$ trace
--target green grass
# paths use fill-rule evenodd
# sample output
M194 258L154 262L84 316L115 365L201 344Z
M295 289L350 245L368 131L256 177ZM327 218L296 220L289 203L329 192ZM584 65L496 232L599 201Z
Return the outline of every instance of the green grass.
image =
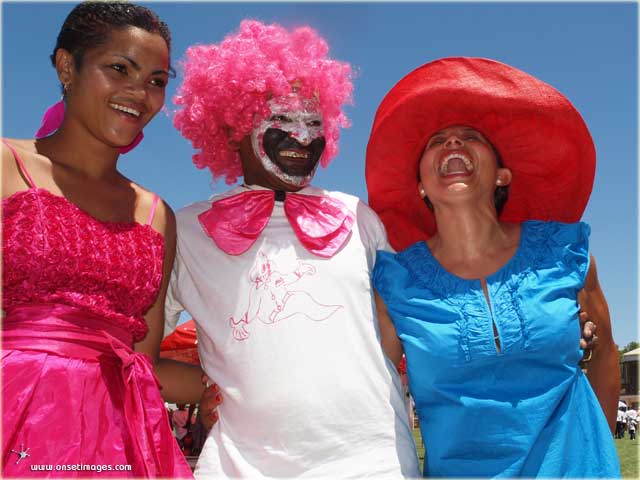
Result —
M637 439L630 441L627 433L623 439L616 439L615 442L621 466L622 477L636 479L639 477L638 457L639 449L639 444Z
M422 470L425 450L423 445L422 440L421 434L419 428L413 428L413 435L417 449L418 453L418 458L419 456L421 470Z
M639 444L637 439L632 441L628 439L628 434L622 439L616 439L615 442L621 466L622 478L635 479L640 478L639 473L638 458L639 460ZM424 456L424 446L421 437L419 428L413 429L413 434L418 452L418 456L420 461L420 466L422 470Z

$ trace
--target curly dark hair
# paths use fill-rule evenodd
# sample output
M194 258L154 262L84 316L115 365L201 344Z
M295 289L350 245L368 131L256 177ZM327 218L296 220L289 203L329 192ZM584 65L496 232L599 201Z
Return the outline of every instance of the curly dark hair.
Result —
M55 68L55 57L58 49L63 48L72 54L78 70L82 64L84 53L90 49L103 44L108 40L109 33L114 29L123 29L131 26L140 28L154 34L158 34L165 40L169 53L171 49L171 36L169 28L152 10L135 4L121 1L85 1L74 7L67 17L58 35L56 45L50 58ZM173 68L170 68L170 72L175 75Z

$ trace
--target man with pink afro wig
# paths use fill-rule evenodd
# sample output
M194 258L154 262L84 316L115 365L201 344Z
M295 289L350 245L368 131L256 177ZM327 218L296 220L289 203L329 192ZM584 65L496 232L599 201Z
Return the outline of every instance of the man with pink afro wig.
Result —
M390 249L382 223L357 197L309 185L319 164L326 165L336 153L340 127L349 125L341 106L352 98L351 66L328 58L328 44L309 26L290 32L280 26L244 20L238 32L216 45L194 46L188 50L183 83L175 100L181 108L175 118L175 125L199 152L193 158L197 168L209 167L215 179L222 177L230 184L242 175L244 184L177 211L178 245L166 302L166 334L175 328L181 312L187 310L196 321L200 359L205 373L218 384L224 399L219 408L219 420L213 427L199 457L195 475L200 478L320 477L324 478L417 477L420 472L398 372L382 351L370 279L377 249Z
M223 176L227 184L233 184L242 174L239 152L232 142L239 142L271 113L267 101L272 98L285 96L295 89L305 98L317 97L327 144L319 163L325 168L338 151L339 127L349 127L349 121L341 109L345 103L351 102L353 88L350 64L327 58L329 49L325 40L309 27L301 27L290 32L278 25L265 25L257 21L244 20L240 25L238 33L227 37L218 45L196 45L187 50L184 65L184 80L173 102L183 107L174 117L174 126L201 151L192 157L197 168L209 168L215 180Z

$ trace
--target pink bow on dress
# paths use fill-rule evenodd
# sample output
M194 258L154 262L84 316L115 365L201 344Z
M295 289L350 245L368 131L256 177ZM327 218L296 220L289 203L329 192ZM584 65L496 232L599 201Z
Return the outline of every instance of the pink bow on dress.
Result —
M211 208L197 216L204 230L225 253L232 255L241 255L253 245L268 223L275 204L275 192L271 190L251 190L213 202ZM354 222L355 216L343 202L331 197L286 193L284 204L285 213L298 239L309 252L319 257L330 258L340 249L350 234Z

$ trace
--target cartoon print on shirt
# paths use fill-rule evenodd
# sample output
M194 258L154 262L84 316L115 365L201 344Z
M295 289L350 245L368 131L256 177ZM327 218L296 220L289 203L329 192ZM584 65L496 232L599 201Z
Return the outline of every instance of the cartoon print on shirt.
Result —
M255 264L249 274L250 287L249 302L244 314L238 319L231 316L228 323L233 330L233 335L236 340L246 340L250 335L247 327L256 319L265 324L273 324L300 314L314 321L322 321L327 319L343 306L339 305L326 305L318 302L308 292L301 290L290 290L289 286L297 282L306 275L315 275L316 271L314 266L297 259L297 265L293 271L286 273L279 272L276 264L260 251Z

